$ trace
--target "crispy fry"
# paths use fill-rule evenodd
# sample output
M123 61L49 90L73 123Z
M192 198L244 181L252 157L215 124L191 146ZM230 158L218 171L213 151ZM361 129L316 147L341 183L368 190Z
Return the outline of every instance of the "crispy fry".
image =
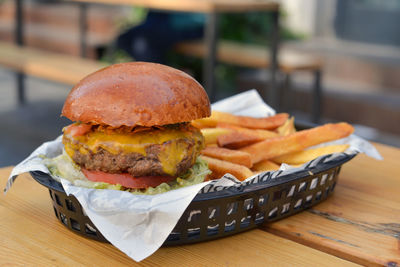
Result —
M218 136L230 133L232 131L231 129L221 128L202 128L201 131L205 139L205 144L213 144L217 143L217 140Z
M280 156L272 159L272 161L279 163L284 163L288 164L293 165L303 164L320 156L330 154L337 152L342 152L346 150L349 146L350 145L345 144L343 145L333 145L322 147L309 149Z
M232 124L248 128L257 129L275 129L280 126L286 121L288 117L288 113L281 113L273 116L261 118L257 118L244 116L239 116L223 112L213 111L210 120L214 120L218 123L219 122L223 122Z
M227 161L245 166L249 168L251 168L252 167L251 158L249 154L241 151L226 149L226 148L215 147L211 147L207 146L206 148L201 151L201 154L207 156Z
M249 153L251 155L253 164L257 163L263 160L277 157L286 154L303 150L308 147L319 144L321 143L338 139L345 137L351 134L355 130L352 126L346 123L339 123L335 124L328 124L310 129L301 131L285 136L268 139L264 141L250 145L239 150Z
M207 147L219 147L218 144L214 143L216 144L207 144Z
M294 124L294 117L292 117L287 120L286 121L283 125L278 128L277 129L277 133L278 131L279 135L284 136L291 134L295 132L296 132L296 130Z
M216 127L217 123L217 121L216 120L209 117L210 118L205 118L194 120L191 123L193 126L199 129L207 128L211 128Z
M259 129L250 129L231 124L222 122L217 123L217 127L222 128L226 128L234 130L238 132L242 132L247 134L251 136L256 136L261 139L266 139L279 136L276 132L267 130Z
M259 162L253 166L252 170L257 173L260 172L275 170L278 170L280 166L277 164L269 160L264 160Z
M235 164L230 162L217 159L205 156L200 156L203 160L207 161L209 168L213 173L211 176L213 178L217 177L219 178L223 176L224 174L229 173L233 175L238 179L242 181L249 177L253 175L253 172L248 168L242 165Z
M217 141L219 146L233 149L237 149L266 139L279 136L278 134L272 131L257 129L249 129L234 125L225 123L218 123L217 126L221 128L227 128L235 131L226 135L222 135L218 137Z
M212 172L210 173L205 177L204 182L212 180L215 180L220 178L222 178L215 175L214 176Z
M209 128L216 127L218 123L227 123L248 128L255 129L263 129L270 130L275 129L284 124L288 117L288 113L282 113L274 115L269 117L257 118L245 116L240 116L218 111L212 111L211 117L196 120L192 121L192 125L200 129L205 128Z
M222 147L226 147L232 149L239 149L239 148L247 146L260 141L263 141L264 139L253 135L249 135L245 133L241 132L237 132L235 131L230 133L223 135L218 136L217 140L218 146Z

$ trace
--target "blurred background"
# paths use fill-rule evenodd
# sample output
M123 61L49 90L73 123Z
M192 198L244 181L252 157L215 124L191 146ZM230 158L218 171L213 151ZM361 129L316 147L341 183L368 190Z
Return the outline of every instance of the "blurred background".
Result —
M63 126L70 122L60 116L62 105L73 84L92 71L108 64L138 60L163 63L188 72L203 84L211 84L204 80L210 77L210 65L214 81L213 88L205 86L214 101L254 88L258 90L265 100L280 111L288 112L295 116L296 120L321 123L339 121L346 121L355 125L357 134L370 140L400 147L400 0L381 1L377 0L283 0L276 2L260 1L212 1L151 1L151 7L141 2L132 0L132 5L118 5L118 1L93 1L89 3L72 1L28 0L0 0L0 167L16 164L30 154L38 145L59 135ZM270 71L273 66L277 15L279 19L279 42L276 50L278 69L277 74ZM211 53L207 44L212 44L212 38L216 39L217 52ZM215 5L198 4L215 2ZM133 5L137 2L141 3L141 7ZM243 5L235 8L236 3Z

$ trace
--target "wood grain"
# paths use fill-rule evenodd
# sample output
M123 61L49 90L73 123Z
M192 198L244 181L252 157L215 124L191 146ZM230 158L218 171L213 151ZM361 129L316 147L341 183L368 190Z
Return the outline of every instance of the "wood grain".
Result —
M244 67L257 68L268 68L270 65L269 52L265 46L246 44L229 41L219 41L218 44L217 58L219 62L221 62ZM281 49L279 53L278 61L280 70L287 73L303 70L316 70L322 68L322 63L320 59L314 56L305 55L294 52ZM189 42L184 42L177 44L174 48L177 52L185 55L203 58L206 56L206 47L204 43L200 41L191 41Z
M378 161L363 155L359 155L354 159L343 166L335 192L329 199L307 211L278 222L263 226L264 230L351 261L367 265L379 265L396 266L400 265L400 167L399 162L400 150L386 146L375 144L385 160Z
M263 11L274 11L279 9L279 3L268 0L248 0L244 1L240 0L69 0L75 2L81 2L96 3L118 5L128 5L154 9L158 9L172 11L201 12L207 13L212 12L233 12L256 11L256 10Z
M0 265L62 266L113 266L133 264L135 262L111 245L90 240L75 234L67 229L56 219L47 189L39 185L27 175L22 175L17 180L7 195L0 194ZM267 265L292 266L352 266L352 263L272 234L257 229L245 233L226 238L213 241L190 245L171 247L163 247L154 254L140 263L141 266L232 266L263 266ZM2 168L0 172L0 184L4 185L12 168Z
M73 56L60 54L27 47L21 47L5 42L0 42L0 64L17 71L21 71L28 75L31 75L49 80L74 85L85 76L106 66L105 64L92 60L79 58Z

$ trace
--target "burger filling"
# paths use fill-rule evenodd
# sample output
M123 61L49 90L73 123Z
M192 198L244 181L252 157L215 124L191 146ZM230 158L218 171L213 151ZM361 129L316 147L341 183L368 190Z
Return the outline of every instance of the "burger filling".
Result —
M188 124L183 124L155 128L149 127L133 130L129 128L125 128L111 129L106 127L94 126L83 134L79 135L73 135L75 125L66 129L64 133L63 141L67 154L79 165L88 170L102 171L109 173L128 173L134 177L141 176L170 176L175 177L182 174L193 165L204 143L203 137L198 129ZM81 127L78 123L77 127Z
M64 128L63 142L65 147L64 162L67 157L75 167L80 169L80 176L84 176L89 182L111 184L120 186L124 189L154 189L164 184L170 187L183 186L185 180L190 181L195 176L199 179L197 175L199 171L203 174L201 180L196 183L203 181L208 172L206 164L198 159L199 152L204 147L204 139L199 130L187 123L171 125L160 127L140 127L132 128L128 127L112 128L96 125L76 123ZM60 166L56 168L59 172Z

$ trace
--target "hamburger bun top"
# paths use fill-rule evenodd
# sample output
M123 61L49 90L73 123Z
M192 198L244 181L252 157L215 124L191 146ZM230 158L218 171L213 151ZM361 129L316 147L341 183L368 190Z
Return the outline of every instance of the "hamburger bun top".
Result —
M111 65L87 76L72 88L63 106L62 115L73 121L78 121L86 123L103 124L114 127L127 126L152 126L179 123L210 116L211 114L209 99L203 87L194 79L182 71L160 64L141 62L133 62Z

